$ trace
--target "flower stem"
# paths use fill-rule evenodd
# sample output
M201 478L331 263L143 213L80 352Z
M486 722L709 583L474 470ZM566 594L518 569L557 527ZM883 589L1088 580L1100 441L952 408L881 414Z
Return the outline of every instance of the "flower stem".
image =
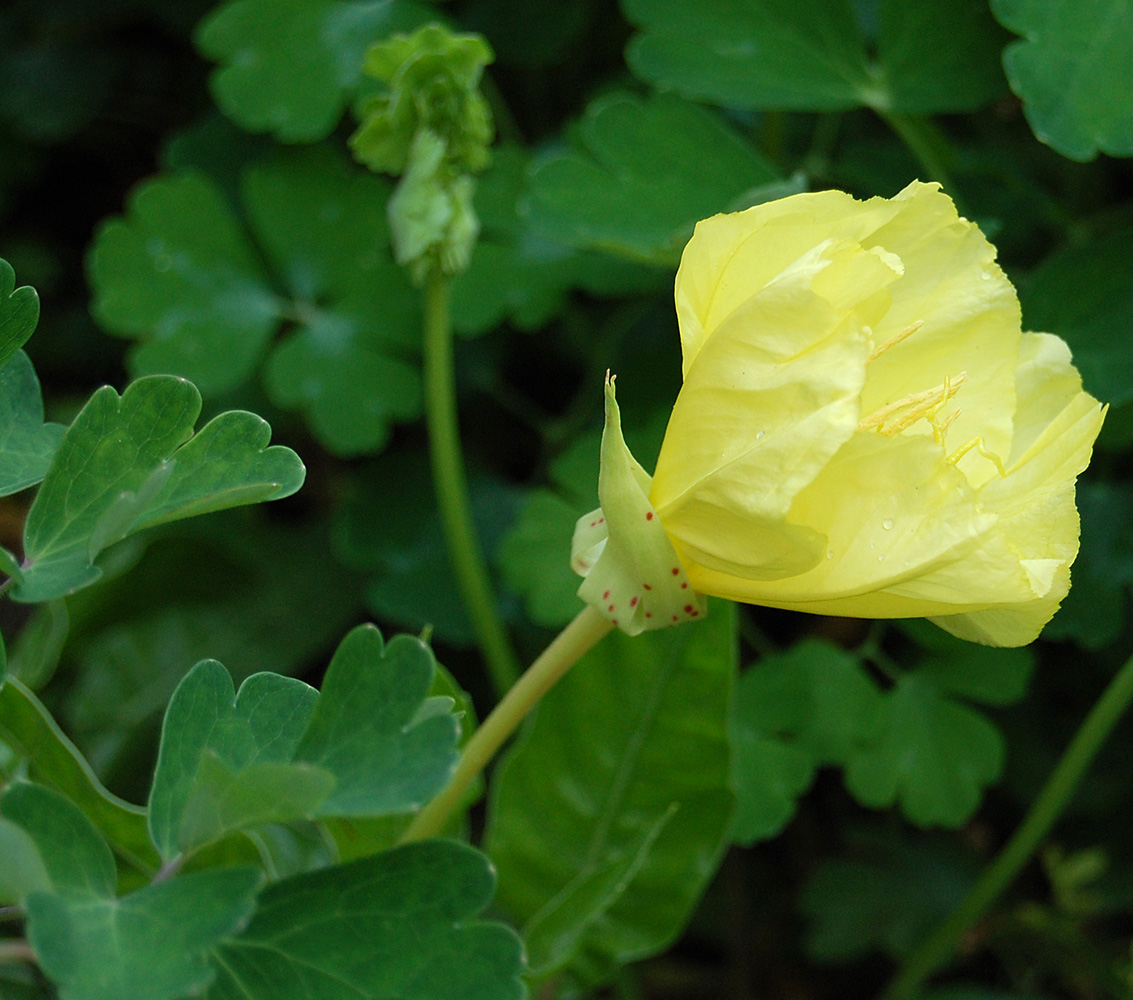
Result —
M587 652L612 629L612 624L586 605L551 643L507 693L466 745L450 782L416 817L400 838L402 843L420 840L438 834L460 806L466 790L504 742L551 687Z
M6 940L0 942L0 963L19 962L36 963L36 958L34 952L29 944L23 940Z
M1133 660L1132 656L1121 668L1085 719L1023 821L997 857L985 870L959 906L912 954L884 992L882 1000L904 1000L915 995L923 983L950 960L961 937L970 926L980 919L1027 862L1062 813L1102 744L1133 700Z
M518 661L498 613L495 596L474 526L457 419L452 337L447 279L435 269L427 279L424 292L424 384L430 455L436 496L450 558L458 586L496 691L500 695L513 684L520 673Z

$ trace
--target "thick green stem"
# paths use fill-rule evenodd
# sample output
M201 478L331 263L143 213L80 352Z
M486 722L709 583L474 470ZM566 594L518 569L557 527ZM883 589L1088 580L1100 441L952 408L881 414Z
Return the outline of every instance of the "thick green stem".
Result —
M430 455L436 496L450 558L458 586L497 693L503 694L519 676L519 663L498 613L496 599L473 522L457 417L453 350L447 279L435 269L426 282L424 294L424 384Z
M473 735L464 749L450 783L419 813L401 837L402 843L420 840L438 834L460 807L467 789L502 745L550 688L587 652L612 629L612 624L587 605L532 664Z
M955 953L956 945L969 927L982 917L1027 862L1060 816L1103 743L1133 700L1133 660L1132 656L1122 667L1085 719L1022 823L1000 853L983 873L958 907L911 955L883 994L883 1000L903 1000L914 996L927 979L946 964Z
M5 940L0 942L0 963L23 962L33 964L37 961L34 952L28 943L22 940Z

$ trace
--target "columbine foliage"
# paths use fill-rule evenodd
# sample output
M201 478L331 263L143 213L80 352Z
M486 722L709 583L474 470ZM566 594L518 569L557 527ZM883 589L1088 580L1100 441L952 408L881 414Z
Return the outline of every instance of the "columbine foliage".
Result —
M1133 233L1129 225L1133 27L1125 0L450 0L205 0L82 5L14 0L0 10L0 255L0 343L0 714L0 996L5 1000L385 1000L559 1000L603 996L873 996L954 908L1014 830L1101 688L1133 648L1128 603L1133 576L1133 351ZM1111 407L1077 496L1082 538L1069 595L1034 646L1010 651L971 646L920 620L862 622L711 601L703 621L667 632L607 638L552 690L493 772L468 790L438 840L398 845L493 705L473 622L452 572L423 416L421 278L445 275L471 512L510 639L528 661L580 610L570 533L598 499L603 374L613 370L630 450L679 505L720 497L673 480L673 455L655 461L683 381L674 274L697 221L824 188L890 199L913 181L940 182L1020 295L1023 330L1051 331L1069 344L1085 391ZM1034 868L968 930L926 1000L1127 1000L1132 871L1128 724L1088 775ZM980 408L963 397L1015 361L988 362L988 338L954 372L924 329L905 343L933 385L965 369L958 427ZM676 417L681 454L758 432L741 407L700 425ZM888 569L875 556L907 526L879 511L851 569ZM940 301L962 330L1002 274ZM895 460L882 491L931 517L931 504ZM911 275L920 223L883 241ZM803 391L777 409L793 434L816 399ZM767 501L807 450L791 446L761 496ZM754 535L737 530L710 558L735 562ZM822 491L835 512L851 487L875 495L880 476ZM962 563L921 554L918 575L931 581ZM996 391L1007 413L1029 402L1025 381ZM805 522L788 516L759 542L763 552ZM918 520L903 538L923 547L944 537ZM872 599L834 580L831 601ZM883 581L900 597L912 583L896 570ZM989 568L966 579L1000 593ZM727 380L752 367L728 358ZM787 352L805 368L814 349Z

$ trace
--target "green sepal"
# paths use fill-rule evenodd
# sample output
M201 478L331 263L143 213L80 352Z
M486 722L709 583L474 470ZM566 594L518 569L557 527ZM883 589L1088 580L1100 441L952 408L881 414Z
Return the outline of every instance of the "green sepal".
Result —
M579 597L630 636L702 617L707 612L707 598L693 591L676 552L648 496L651 479L629 451L622 434L613 378L608 375L605 386L605 427L602 438L598 493L601 506L578 520L572 542L571 567L585 578L578 591Z

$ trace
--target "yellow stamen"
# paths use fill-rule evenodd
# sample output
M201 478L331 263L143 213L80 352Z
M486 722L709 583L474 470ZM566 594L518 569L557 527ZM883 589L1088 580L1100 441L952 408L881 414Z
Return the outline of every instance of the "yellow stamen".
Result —
M998 455L986 449L981 436L975 436L946 457L950 464L956 465L973 447L981 456L994 464L1001 478L1006 478L1007 474L1002 462Z
M942 405L956 393L968 376L965 371L954 377L946 377L943 383L931 389L911 394L884 406L859 422L858 430L876 429L885 436L894 436L907 428L923 417L933 418ZM885 426L892 417L893 422Z
M924 324L924 320L918 320L910 325L900 332L873 349L868 359L871 362L918 331Z

